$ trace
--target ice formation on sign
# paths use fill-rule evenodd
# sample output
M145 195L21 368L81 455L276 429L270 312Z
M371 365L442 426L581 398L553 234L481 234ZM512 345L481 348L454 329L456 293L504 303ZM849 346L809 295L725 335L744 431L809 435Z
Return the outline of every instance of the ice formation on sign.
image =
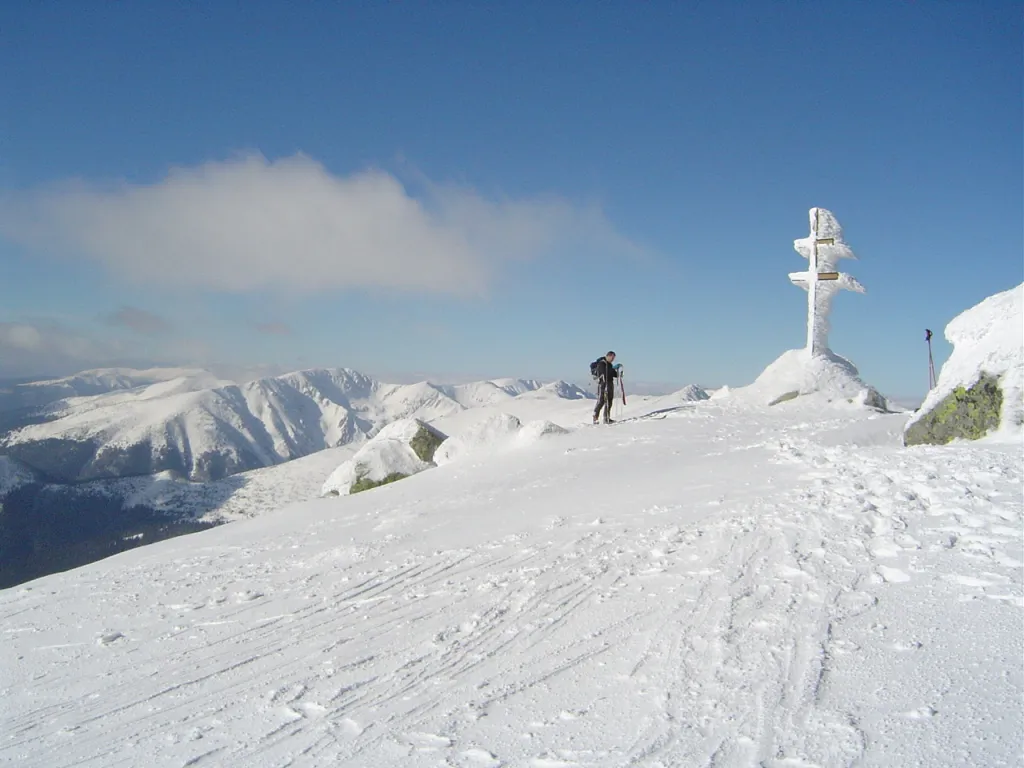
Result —
M794 241L794 249L810 262L807 272L790 273L789 278L796 285L808 291L807 349L811 358L828 353L828 318L834 296L841 289L864 293L864 287L852 276L837 271L837 261L842 258L857 259L843 238L842 229L832 212L822 208L810 208L809 215L811 232L809 236Z
M793 241L795 250L810 261L808 271L789 274L789 278L796 285L808 291L807 343L804 348L787 351L769 365L751 385L734 390L724 388L714 394L713 399L731 398L742 401L746 400L763 405L776 405L799 397L814 394L828 403L845 401L851 404L887 411L890 406L881 394L861 380L856 366L849 360L832 352L828 344L828 317L835 294L842 289L863 293L864 287L852 276L835 271L839 258L857 258L843 239L842 229L833 213L827 209L815 207L809 210L810 236Z

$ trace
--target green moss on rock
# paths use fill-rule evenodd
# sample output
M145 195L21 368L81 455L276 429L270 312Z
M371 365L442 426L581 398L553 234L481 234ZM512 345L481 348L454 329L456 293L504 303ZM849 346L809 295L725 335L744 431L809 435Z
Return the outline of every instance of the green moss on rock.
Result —
M415 453L423 462L432 463L436 450L445 440L446 436L424 424L420 424L418 430L410 442L410 446Z
M904 436L904 444L908 446L919 444L945 444L955 439L977 440L1000 425L1003 395L997 379L989 374L983 373L977 382L968 389L958 387L929 412L909 427Z
M380 481L375 481L364 475L359 477L350 487L350 495L391 483L409 476L398 472L394 472L389 474Z

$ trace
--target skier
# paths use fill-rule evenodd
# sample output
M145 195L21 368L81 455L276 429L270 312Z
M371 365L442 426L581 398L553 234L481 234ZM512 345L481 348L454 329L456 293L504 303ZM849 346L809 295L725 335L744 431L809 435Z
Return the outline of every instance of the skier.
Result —
M602 408L604 409L604 416L603 420L604 424L614 423L610 417L611 409L614 398L615 386L614 379L618 377L618 371L622 364L613 364L616 356L614 351L610 351L595 362L592 369L598 380L598 401L593 416L593 423L597 425Z

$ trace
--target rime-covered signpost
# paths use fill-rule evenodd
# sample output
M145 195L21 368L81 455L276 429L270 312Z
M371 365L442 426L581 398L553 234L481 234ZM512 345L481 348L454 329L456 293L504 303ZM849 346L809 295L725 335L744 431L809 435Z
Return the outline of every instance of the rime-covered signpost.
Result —
M807 350L810 358L824 355L828 350L828 317L834 295L841 289L864 293L864 288L853 276L837 271L837 261L842 258L856 259L855 255L843 239L842 229L832 212L816 207L809 210L810 236L793 241L795 250L809 261L808 271L788 274L791 281L808 292Z

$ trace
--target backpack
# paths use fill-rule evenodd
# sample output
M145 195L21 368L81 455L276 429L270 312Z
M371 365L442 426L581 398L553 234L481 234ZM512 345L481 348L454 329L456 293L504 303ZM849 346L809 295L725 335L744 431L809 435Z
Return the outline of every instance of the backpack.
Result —
M596 381L599 377L598 367L603 358L599 358L590 363L590 370L592 378Z

